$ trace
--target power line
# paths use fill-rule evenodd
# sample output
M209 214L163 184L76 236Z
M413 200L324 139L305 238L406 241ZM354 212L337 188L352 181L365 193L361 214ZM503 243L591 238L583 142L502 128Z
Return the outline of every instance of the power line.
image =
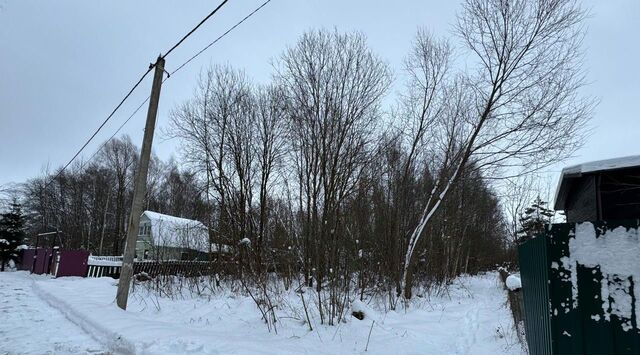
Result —
M66 164L58 172L45 186L44 189L46 190L49 185L64 172L64 171L79 155L84 149L99 132L104 126L113 116L116 112L124 103L139 85L152 69L152 65L140 78L129 91L119 103L96 130L89 138L84 144Z
M169 77L165 78L163 82L167 81L170 77L181 69L201 54L227 35L237 27L248 19L270 2L272 0L267 0L254 10L239 21L218 37L212 42L199 51L182 64L176 69L170 73ZM102 148L106 143L115 137L120 131L131 119L141 108L149 99L149 95L135 110L119 127L111 137L104 142L88 160L89 162Z
M267 0L238 22L217 38L202 49L182 64L176 69L169 74L172 75L181 69L197 57L216 43L223 38L237 27L244 22L269 3L272 0Z
M168 55L185 40L193 33L205 22L212 16L229 1L225 0L219 5L200 22L172 47L161 57L164 58Z
M57 173L45 186L44 189L46 190L50 184L62 174L66 169L81 153L86 147L100 131L129 97L153 68L156 64L151 64L148 69L113 110L96 130L75 154ZM193 33L205 22L217 12L224 5L229 1L225 0L219 5L192 29L162 56L163 59L176 48ZM144 101L129 118L125 122L123 125L131 119L144 103ZM122 127L122 126L115 132L117 133Z
M140 104L133 112L117 129L108 139L104 141L88 159L82 164L81 168L83 167L95 157L109 141L111 141L120 131L135 115L142 108L145 103L149 100L150 96L147 96L145 100L140 103Z
M107 118L87 141L73 157L45 186L45 190L55 179L59 177L66 168L72 163L115 113L153 68L155 64L151 64L146 72L123 99ZM174 74L180 70L193 60L215 44L256 13L269 3L272 0L267 0L259 6L202 49L195 54L168 75L163 81L167 80ZM107 140L103 142L93 154L81 165L83 167L94 158L103 147L119 133L122 129L135 115L150 98L148 95L134 111L117 129ZM161 57L164 58L176 48L188 37L221 8L229 0L225 0L209 14L197 25L172 47Z

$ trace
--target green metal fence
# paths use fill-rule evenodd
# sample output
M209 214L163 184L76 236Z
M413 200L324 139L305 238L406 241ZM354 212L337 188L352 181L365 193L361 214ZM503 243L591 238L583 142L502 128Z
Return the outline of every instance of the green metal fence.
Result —
M528 344L531 354L535 354L548 355L552 354L551 343L551 332L549 302L549 287L548 280L549 264L547 258L548 238L539 237L531 240L523 244L519 249L519 258L521 277L523 288L527 291L523 293L525 317L525 330Z
M523 287L523 294L525 309L525 329L530 353L534 355L541 354L640 354L640 331L638 323L640 310L640 303L637 299L636 287L640 287L640 283L630 277L622 275L610 275L604 277L598 266L592 267L578 264L569 271L562 266L570 255L569 240L575 237L576 224L554 224L546 233L523 244L519 247L520 268ZM594 222L596 239L619 226L627 228L638 228L639 222L636 220L616 222ZM613 287L631 302L631 318L619 317L613 309L619 306L608 292ZM603 295L609 299L603 301ZM603 293L603 287L607 292Z

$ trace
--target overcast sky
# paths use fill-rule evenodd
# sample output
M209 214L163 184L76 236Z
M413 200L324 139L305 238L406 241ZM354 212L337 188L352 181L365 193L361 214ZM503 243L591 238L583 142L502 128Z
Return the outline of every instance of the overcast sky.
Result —
M220 1L60 0L56 1L0 0L0 184L19 182L38 175L47 164L54 168L65 164L99 125L158 54L165 51L216 6ZM306 30L314 28L336 28L341 31L358 30L367 35L370 47L398 71L403 57L408 51L417 28L426 27L437 35L450 36L459 1L398 0L393 2L365 0L273 0L264 9L165 83L162 90L157 132L167 125L169 109L191 96L198 71L212 63L227 63L244 70L257 82L267 82L272 74L271 61ZM591 12L585 44L589 86L584 92L600 99L592 124L593 133L575 157L551 169L554 173L564 165L606 158L640 154L638 107L640 100L640 0L584 1ZM260 4L264 0L232 0L167 58L166 67L169 72ZM125 120L149 93L151 75L85 151L87 158ZM131 135L135 144L140 145L147 106L121 131ZM163 159L174 156L179 160L176 141L163 141L157 134L153 150Z

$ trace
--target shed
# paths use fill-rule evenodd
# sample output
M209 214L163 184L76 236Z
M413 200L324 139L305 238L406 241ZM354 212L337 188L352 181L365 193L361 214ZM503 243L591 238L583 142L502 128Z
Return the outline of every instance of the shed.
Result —
M556 192L554 210L565 210L567 222L574 222L635 219L640 218L640 155L589 162L563 168Z
M207 260L206 254L209 252L209 236L208 229L202 222L159 213L151 211L144 211L141 216L138 237L136 245L136 254L139 259L174 260L191 260L198 259ZM217 252L218 244L212 244L212 251ZM228 251L228 249L223 247L223 251Z

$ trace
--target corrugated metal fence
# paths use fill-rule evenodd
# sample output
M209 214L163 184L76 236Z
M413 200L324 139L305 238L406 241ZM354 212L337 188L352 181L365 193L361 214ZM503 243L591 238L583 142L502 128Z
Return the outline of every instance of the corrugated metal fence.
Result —
M534 355L545 354L640 354L640 330L638 322L640 318L640 303L637 296L640 283L627 275L603 275L599 266L590 267L577 263L571 272L561 266L567 263L570 255L569 242L575 235L576 224L554 224L545 234L524 243L519 249L521 275L523 286L525 310L525 325L530 353ZM638 221L621 221L616 222L593 222L596 238L600 238L605 233L621 226L625 228L638 228ZM622 237L631 238L630 241L638 242L638 235L632 233ZM618 307L631 307L622 311ZM640 263L640 254L636 262ZM629 272L635 265L630 265Z
M552 354L551 345L551 329L550 320L548 316L550 314L549 305L548 267L547 254L547 238L537 237L523 244L519 249L519 257L522 286L527 291L523 293L525 320L525 328L528 345L531 354L549 355Z

